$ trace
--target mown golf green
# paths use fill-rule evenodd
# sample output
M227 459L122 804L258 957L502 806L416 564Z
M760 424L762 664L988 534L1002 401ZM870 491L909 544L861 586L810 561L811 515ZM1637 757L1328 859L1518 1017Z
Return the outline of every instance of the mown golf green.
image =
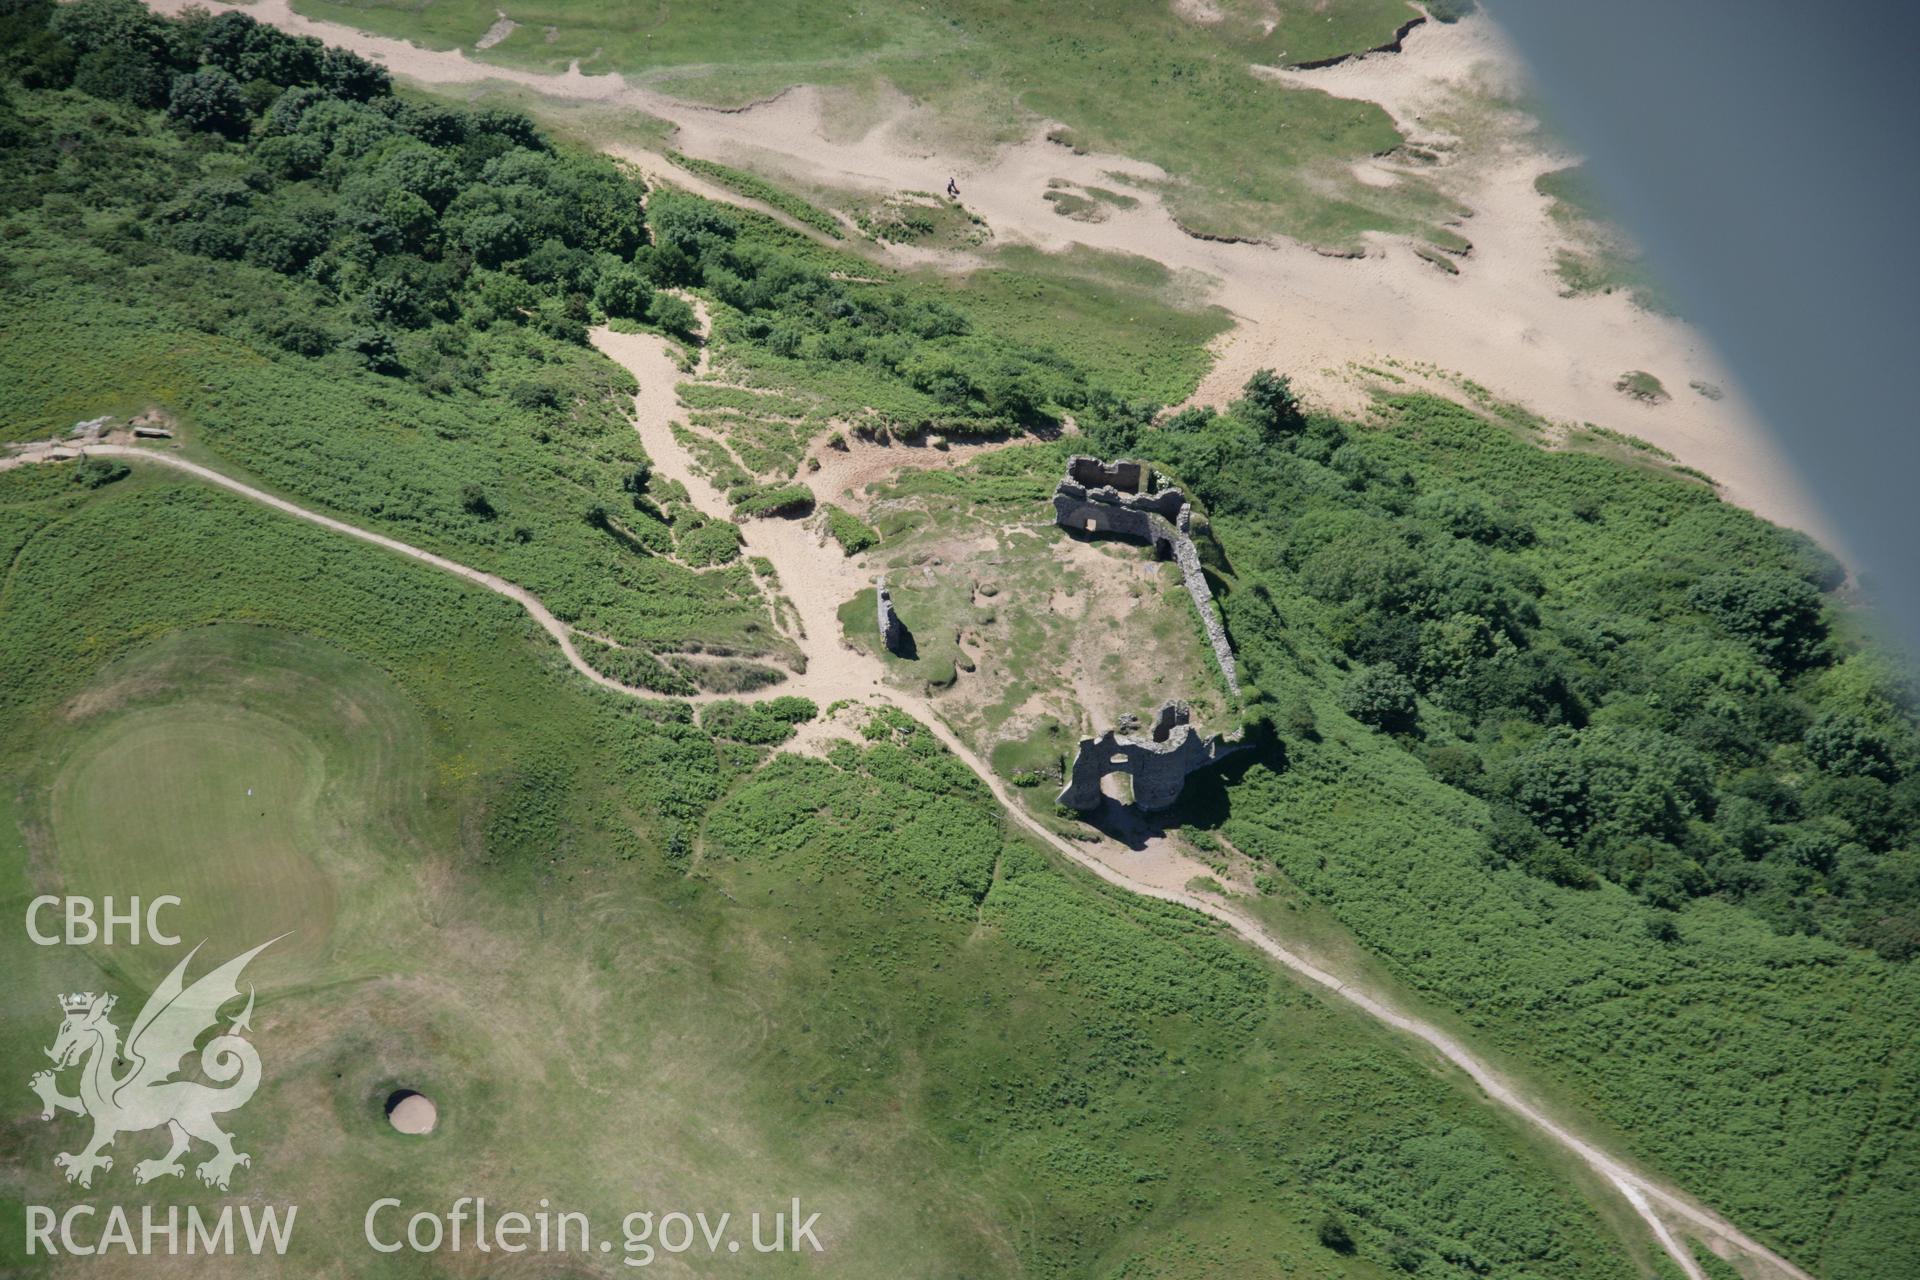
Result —
M127 715L107 723L76 752L52 789L53 828L62 888L68 894L100 899L179 897L182 905L162 918L187 946L208 940L212 957L287 933L279 952L319 953L331 930L333 891L321 867L315 809L326 778L321 751L294 726L271 716L229 705L194 700Z

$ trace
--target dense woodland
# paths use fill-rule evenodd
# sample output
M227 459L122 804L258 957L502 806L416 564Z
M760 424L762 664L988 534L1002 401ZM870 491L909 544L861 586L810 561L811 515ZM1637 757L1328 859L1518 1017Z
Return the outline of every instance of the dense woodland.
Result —
M1920 949L1920 749L1913 682L1823 595L1844 581L1839 565L1804 537L1776 530L1717 502L1706 487L1680 474L1660 481L1610 462L1556 455L1488 431L1482 413L1419 395L1386 400L1387 430L1364 430L1300 412L1281 380L1261 375L1227 414L1190 409L1146 430L1147 412L1116 405L1095 430L1111 452L1148 452L1188 479L1224 527L1251 525L1259 536L1234 539L1235 635L1261 665L1297 661L1284 629L1309 624L1330 642L1345 670L1331 675L1350 716L1398 739L1440 780L1488 802L1488 857L1574 888L1612 880L1662 909L1710 894L1747 906L1781 930L1822 933L1903 961ZM1294 707L1269 707L1284 736L1312 730Z
M642 217L643 183L606 158L556 149L523 114L497 109L463 111L393 96L386 72L350 53L282 33L237 11L164 21L133 0L86 0L56 9L46 2L9 5L6 60L25 89L71 88L82 94L8 103L2 120L15 207L39 205L50 195L72 230L92 211L119 210L111 237L151 246L124 251L136 261L162 248L268 269L283 280L276 309L256 318L262 335L284 351L315 359L335 355L439 393L484 386L475 336L498 324L527 325L560 340L584 345L589 320L642 319L683 334L694 324L691 308L659 286L699 286L744 316L743 335L775 356L863 365L922 394L954 420L977 427L1033 422L1044 404L1073 405L1085 380L1062 358L977 331L963 314L934 300L837 281L817 263L741 234L738 219L705 200L663 194ZM119 104L126 112L59 118L81 102ZM515 394L535 403L552 391L532 384ZM73 163L81 147L116 165ZM160 111L172 129L156 132L146 111Z
M1194 795L1185 812L1333 914L1398 975L1550 1078L1652 1163L1829 1273L1896 1277L1920 1253L1910 1045L1920 933L1920 746L1913 681L1834 594L1841 574L1819 549L1717 501L1708 486L1628 447L1622 457L1542 449L1539 423L1499 405L1394 395L1365 426L1304 412L1281 379L1259 376L1231 411L1162 412L1091 355L1011 331L985 303L908 278L850 284L873 265L745 213L646 185L611 161L556 145L522 115L396 96L379 67L231 14L163 21L132 0L0 1L0 325L11 436L46 436L98 411L104 368L181 415L191 443L294 496L525 582L563 617L619 639L632 679L683 693L647 654L698 639L765 653L774 646L731 526L697 519L650 475L622 411L631 383L585 344L601 321L687 333L689 289L712 306L717 355L838 410L871 412L898 429L1003 434L1073 416L1101 454L1149 457L1177 477L1205 511L1204 551L1251 688L1247 708L1279 745ZM1248 962L1154 906L1082 903L1027 850L1000 850L979 788L909 725L889 722L828 761L761 760L814 707L785 701L581 710L565 725L524 703L489 705L500 739L476 866L517 886L566 858L653 859L678 876L704 827L721 874L838 886L807 922L824 954L927 972L936 928L991 920L1041 974L1058 1017L995 1061L940 1059L970 1087L927 1104L956 1149L990 1149L1063 1199L1025 1256L1061 1259L1176 1202L1164 1166L1103 1159L1075 1133L1155 1134L1177 1122L1175 1101L1100 1105L1189 1050L1224 1089L1255 1087L1230 1061L1254 1022ZM410 681L437 707L470 691L422 653L458 647L456 618L517 635L510 612L191 487L98 466L7 477L0 550L9 570L0 714L37 716L72 654L107 659L169 629L240 617L329 636ZM1281 1184L1312 1201L1324 1248L1431 1275L1605 1273L1577 1219L1517 1181L1492 1138L1435 1122L1431 1088L1372 1047L1326 1050L1290 1087L1355 1127L1302 1142L1246 1115L1222 1115L1203 1150L1244 1163L1225 1199ZM181 573L182 548L287 581L284 593L197 579L150 599L137 584ZM1381 1122L1377 1096L1332 1087L1355 1062L1405 1118ZM874 917L895 894L917 913L908 929ZM879 536L839 521L843 544Z

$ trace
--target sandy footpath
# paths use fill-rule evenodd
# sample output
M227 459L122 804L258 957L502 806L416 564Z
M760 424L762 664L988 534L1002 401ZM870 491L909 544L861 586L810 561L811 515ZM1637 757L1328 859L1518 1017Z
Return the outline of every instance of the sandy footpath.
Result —
M839 699L882 691L881 666L843 643L838 611L842 604L874 583L872 577L823 532L818 521L765 518L741 522L743 557L764 557L774 566L777 590L792 604L801 632L793 637L806 656L806 672L789 675L781 684L738 697L793 695L812 697L823 706ZM685 485L693 506L712 519L731 520L731 505L700 469L672 432L673 423L686 419L673 390L689 376L681 372L666 341L655 335L623 333L601 326L590 333L595 347L633 374L641 389L635 399L635 427L658 475ZM808 487L818 502L862 506L860 491L868 484L895 477L907 470L950 465L998 446L992 443L950 446L947 450L863 441L853 437L843 449L821 450L818 471L802 471L792 482Z
M1421 1042L1476 1083L1488 1100L1519 1118L1598 1175L1625 1200L1688 1280L1708 1279L1674 1231L1675 1226L1712 1244L1720 1255L1742 1258L1760 1275L1810 1280L1808 1274L1675 1188L1652 1178L1581 1136L1443 1029L1402 1012L1389 996L1278 940L1229 898L1188 888L1192 879L1210 871L1163 839L1139 851L1103 836L1084 841L1066 839L1029 812L1013 790L947 725L929 698L882 684L882 661L852 649L824 625L840 595L801 611L815 623L803 644L810 670L796 680L741 696L746 699L804 692L825 706L840 699L893 702L916 719L982 780L1011 820L1069 860L1117 887L1191 908L1219 921L1304 982ZM166 450L138 446L49 441L18 447L0 458L0 472L17 466L64 462L92 455L132 459L176 470L302 521L393 551L518 602L557 641L571 666L603 687L640 699L658 696L608 680L583 661L572 644L573 631L526 589L493 575L288 501ZM640 396L654 404L641 415L663 423L670 418L671 384L656 376L674 368L662 338L643 336L612 344L609 353L643 379ZM749 545L794 567L798 579L811 581L814 571L838 579L838 548L823 546L797 522L787 532ZM653 456L657 469L676 479L694 473L685 451L669 446ZM824 724L803 735L798 749L817 750L840 730ZM784 522L751 522L755 532L779 528ZM800 566L801 557L816 562L812 570Z
M888 684L881 658L855 649L843 639L836 609L868 583L864 572L807 522L762 518L743 524L744 553L772 561L783 592L793 601L804 633L796 637L808 670L779 684L739 695L702 694L676 701L806 695L824 709L839 701L891 702L914 717L978 776L1014 822L1071 861L1118 887L1195 909L1227 926L1297 977L1422 1043L1474 1080L1486 1097L1580 1160L1625 1200L1688 1280L1708 1279L1672 1229L1676 1226L1757 1267L1756 1274L1811 1280L1807 1274L1672 1186L1655 1180L1582 1136L1441 1028L1403 1013L1390 996L1338 971L1319 958L1285 945L1226 896L1188 887L1211 870L1186 854L1173 840L1160 835L1135 848L1104 835L1068 840L1030 812L1008 784L947 724L933 698ZM299 520L375 545L451 574L516 602L557 642L570 667L602 687L637 699L660 697L603 676L584 660L573 642L576 632L524 586L292 502L161 447L52 441L12 447L0 455L0 469L102 456L136 460L181 472ZM670 426L680 416L675 388L684 379L668 341L656 335L616 333L604 328L592 332L596 346L635 375L635 426L658 474L685 485L695 506L718 519L728 515L724 497L699 473ZM836 499L864 480L947 457L937 450L869 446L804 475L820 500ZM816 752L846 727L823 723L801 734L791 748Z
M967 204L993 226L997 241L1060 250L1078 244L1143 256L1210 279L1209 296L1237 318L1199 397L1220 404L1258 367L1280 368L1318 400L1349 409L1362 401L1348 367L1393 358L1456 373L1561 423L1593 422L1642 436L1717 479L1727 499L1832 542L1831 533L1702 334L1680 321L1639 311L1623 295L1563 298L1552 270L1554 249L1563 241L1532 181L1572 160L1520 135L1420 170L1472 212L1461 228L1474 247L1454 277L1422 261L1402 238L1371 236L1364 258L1329 258L1292 242L1241 244L1202 241L1185 234L1149 190L1138 207L1090 224L1059 217L1044 197L1049 179L1111 185L1114 172L1149 181L1163 176L1152 166L1112 155L1077 155L1045 140L1048 125L983 162L933 155L915 139L922 120L912 102L896 96L891 116L855 138L827 125L821 94L802 87L736 112L688 104L610 74L542 73L487 65L460 51L436 51L293 15L286 0L258 0L245 8L259 19L352 48L421 84L446 88L499 80L561 100L627 107L670 120L680 128L675 144L694 156L750 161L820 185L882 193L908 188L937 189L955 173ZM1254 73L1383 105L1417 141L1447 141L1444 130L1425 123L1522 83L1516 61L1490 23L1478 15L1454 24L1426 23L1407 36L1403 53L1374 55L1312 72L1249 68ZM1674 396L1666 405L1642 405L1613 389L1629 369L1656 374ZM705 186L651 153L616 146L612 150L694 188ZM1364 162L1364 179L1377 185L1402 179L1391 159ZM1696 379L1725 388L1725 398L1711 401L1688 388ZM886 251L904 266L924 262L931 255L908 248ZM178 12L189 0L154 0L158 9Z
M881 691L880 673L855 661L859 655L839 641L838 607L870 583L834 545L830 554L817 531L806 522L769 517L741 523L743 557L764 556L774 567L778 590L792 603L802 632L794 637L807 657L807 669L764 691L766 695L808 696L824 706L837 699ZM731 520L731 503L696 467L686 449L673 437L671 425L683 419L673 389L688 376L680 372L665 341L654 335L621 333L601 327L592 331L592 341L602 352L630 371L641 387L635 399L637 431L657 473L684 485L694 506L712 519Z
M1365 257L1337 259L1287 241L1246 245L1191 238L1147 189L1138 206L1090 224L1059 217L1044 197L1050 179L1110 186L1113 172L1150 182L1165 175L1123 156L1077 155L1046 141L1047 126L983 161L936 157L914 142L914 104L855 138L827 126L822 95L801 88L737 112L682 103L613 75L547 74L492 67L457 51L434 51L293 15L286 0L259 0L243 7L255 17L359 51L421 85L448 88L501 80L559 99L641 110L679 125L676 145L694 156L751 161L826 186L888 193L904 188L937 189L951 172L998 239L1056 251L1079 245L1145 256L1207 282L1206 294L1237 317L1197 398L1220 404L1258 367L1288 371L1312 397L1349 409L1364 403L1350 366L1396 359L1453 372L1563 423L1593 422L1642 436L1719 479L1727 497L1771 519L1824 535L1825 526L1702 336L1683 322L1638 311L1623 297L1562 298L1551 268L1561 238L1532 182L1568 161L1516 132L1490 147L1455 147L1427 174L1472 212L1461 230L1474 244L1457 277L1434 268L1397 237L1370 237ZM1442 1030L1400 1012L1385 994L1356 986L1277 940L1228 901L1184 887L1203 868L1164 846L1141 854L1108 839L1086 844L1064 839L1037 819L943 721L928 698L882 685L883 664L841 642L837 606L868 584L865 573L801 521L747 521L747 553L769 559L797 615L808 672L760 695L802 693L825 705L835 699L885 697L915 716L981 777L1015 822L1106 881L1206 912L1309 983L1416 1038L1474 1080L1489 1098L1590 1167L1630 1204L1684 1275L1705 1279L1668 1224L1696 1233L1772 1275L1806 1275L1687 1197L1584 1140ZM1449 144L1442 122L1474 96L1514 84L1514 60L1484 18L1416 29L1399 55L1374 55L1315 72L1249 71L1382 104L1414 139ZM1 462L1 467L89 453L147 459L314 524L386 548L515 600L557 641L572 667L605 688L651 698L595 672L574 649L573 631L522 586L321 514L174 455L138 447L46 445ZM641 380L637 427L657 469L687 486L696 507L724 517L724 498L698 474L670 432L678 371L660 339L598 331L594 341ZM823 500L919 458L922 451L864 452L827 464L810 482ZM1627 400L1612 385L1628 369L1655 373L1675 398L1658 407ZM1387 186L1411 173L1387 158L1363 162L1355 176ZM653 153L613 150L691 188L703 186ZM1687 389L1695 379L1725 387L1725 398L1711 401ZM925 252L885 250L902 266L929 260ZM190 0L156 0L154 8L178 13Z

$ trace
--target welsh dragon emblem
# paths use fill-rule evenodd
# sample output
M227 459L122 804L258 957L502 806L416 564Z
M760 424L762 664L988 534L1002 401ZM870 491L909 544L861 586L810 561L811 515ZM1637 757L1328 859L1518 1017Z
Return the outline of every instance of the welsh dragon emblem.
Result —
M114 1160L102 1152L120 1135L166 1126L172 1145L163 1157L138 1161L134 1169L136 1183L185 1173L181 1160L195 1138L214 1147L214 1155L195 1170L202 1183L226 1191L235 1167L251 1165L251 1157L234 1149L232 1138L215 1123L214 1116L237 1110L253 1097L261 1077L259 1054L241 1033L249 1030L254 1000L250 987L244 1011L199 1051L199 1072L216 1085L175 1078L201 1035L218 1024L220 1009L240 996L237 981L243 969L276 938L230 960L186 987L182 979L199 946L184 958L149 997L122 1046L119 1029L109 1020L117 998L88 992L60 996L64 1019L53 1047L46 1051L56 1066L33 1075L29 1085L42 1101L45 1121L62 1111L90 1117L95 1124L91 1139L81 1153L60 1153L54 1159L69 1181L90 1188L95 1170L111 1170ZM55 1073L79 1065L78 1096L61 1094Z

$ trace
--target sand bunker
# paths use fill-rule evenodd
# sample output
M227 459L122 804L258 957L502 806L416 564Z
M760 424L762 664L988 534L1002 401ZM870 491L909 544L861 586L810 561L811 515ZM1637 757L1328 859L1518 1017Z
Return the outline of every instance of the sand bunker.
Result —
M429 1098L417 1092L402 1089L392 1093L386 1101L386 1114L394 1129L403 1134L424 1135L431 1133L437 1125L437 1108Z

